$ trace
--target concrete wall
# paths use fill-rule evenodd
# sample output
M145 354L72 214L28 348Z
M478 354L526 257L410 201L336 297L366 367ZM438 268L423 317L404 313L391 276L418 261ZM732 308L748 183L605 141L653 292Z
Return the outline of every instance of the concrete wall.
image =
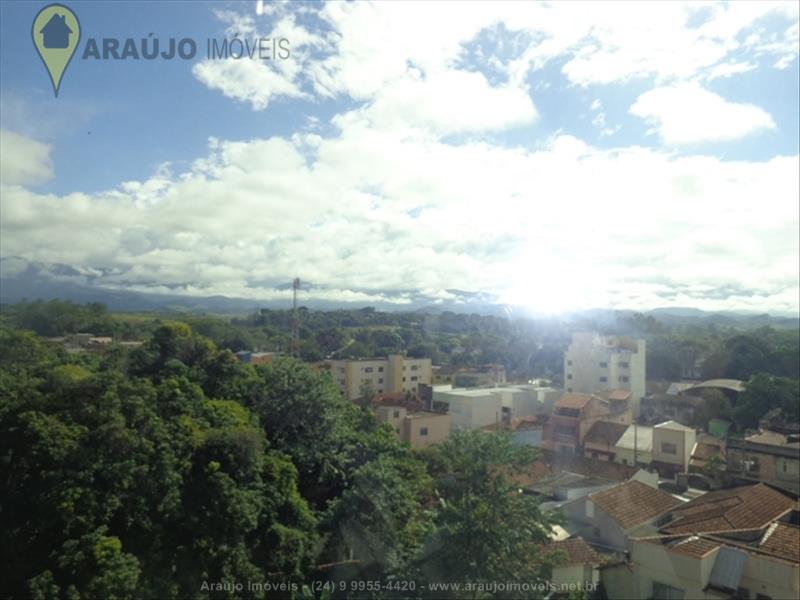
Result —
M660 427L655 427L653 433L653 459L657 461L672 464L680 465L685 472L688 468L688 465L692 449L696 440L696 436L694 432ZM676 445L676 454L670 454L663 451L663 443L670 443Z
M414 448L422 448L445 441L449 437L451 416L447 414L423 413L414 413L406 417L403 426L403 432L402 439ZM427 429L427 434L423 435L424 429Z

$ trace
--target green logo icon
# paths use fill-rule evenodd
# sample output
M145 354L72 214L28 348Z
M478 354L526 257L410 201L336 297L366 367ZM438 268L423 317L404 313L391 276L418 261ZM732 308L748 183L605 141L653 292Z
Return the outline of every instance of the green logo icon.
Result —
M32 27L32 37L34 45L48 72L52 83L55 95L57 97L60 84L64 73L77 48L80 38L80 24L74 12L66 6L59 4L52 4L41 9L34 19Z

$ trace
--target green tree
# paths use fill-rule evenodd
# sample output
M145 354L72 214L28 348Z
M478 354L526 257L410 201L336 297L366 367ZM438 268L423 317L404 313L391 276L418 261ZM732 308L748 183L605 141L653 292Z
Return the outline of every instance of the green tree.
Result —
M503 433L494 434L473 431L465 433L457 433L430 453L429 462L438 499L438 505L433 520L434 528L412 566L419 579L491 585L495 581L516 582L542 581L549 576L551 558L541 551L541 545L548 541L551 528L558 520L557 515L541 512L538 500L518 489L510 476L535 460L538 454L531 447L514 444L510 435Z

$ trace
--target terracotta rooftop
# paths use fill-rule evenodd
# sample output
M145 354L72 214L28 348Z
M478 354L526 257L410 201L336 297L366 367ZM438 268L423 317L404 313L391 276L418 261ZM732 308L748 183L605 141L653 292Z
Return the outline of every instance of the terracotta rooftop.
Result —
M565 556L555 564L561 566L578 564L589 565L600 565L606 560L579 536L565 540L551 543L544 547L543 551L547 554L559 552Z
M721 543L695 536L680 539L673 543L669 544L670 549L675 552L698 558L701 558L721 546Z
M589 496L592 502L612 518L625 529L645 522L681 504L681 501L667 493L635 480L631 480L604 491L597 492Z
M800 448L800 442L796 441L790 441L789 437L783 433L769 430L762 430L757 433L747 437L745 441L749 442L777 446L786 446L792 448Z
M716 455L725 460L725 442L712 436L703 434L702 436L698 436L697 441L691 453L691 464L702 467L711 456Z
M796 562L800 562L800 529L798 526L785 523L777 523L769 529L762 539L760 544L760 548L765 551L772 553Z
M667 533L700 533L721 532L735 530L749 530L765 528L772 522L794 508L795 501L785 494L763 483L709 492L674 509L671 514L672 520L660 528Z
M562 408L583 409L593 397L591 394L586 394L568 393L562 395L555 403L555 408Z
M591 443L607 446L614 446L625 432L629 425L603 421L596 421L585 435L584 444Z

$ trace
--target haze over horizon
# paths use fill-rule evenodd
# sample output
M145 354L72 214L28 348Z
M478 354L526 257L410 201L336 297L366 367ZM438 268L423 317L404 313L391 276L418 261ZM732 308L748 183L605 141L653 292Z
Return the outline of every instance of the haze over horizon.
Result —
M82 36L228 38L287 38L292 46L288 60L97 61L73 59L56 100L30 40L30 24L39 4L2 3L0 122L0 273L6 282L30 276L57 285L202 298L215 295L265 301L289 298L285 284L298 276L314 285L305 297L326 302L407 306L417 301L448 305L471 294L544 312L590 308L648 309L671 307L792 314L800 311L800 188L798 4L792 2L676 3L446 3L214 4L69 2L81 19Z

